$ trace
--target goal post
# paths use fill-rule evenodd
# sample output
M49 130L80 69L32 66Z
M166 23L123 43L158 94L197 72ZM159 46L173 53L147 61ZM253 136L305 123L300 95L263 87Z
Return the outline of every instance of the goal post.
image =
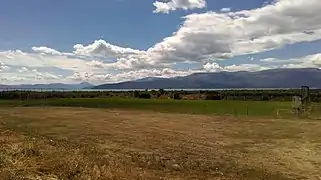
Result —
M305 114L305 116L309 114L310 106L310 90L309 86L302 86L301 89L301 109L304 116Z

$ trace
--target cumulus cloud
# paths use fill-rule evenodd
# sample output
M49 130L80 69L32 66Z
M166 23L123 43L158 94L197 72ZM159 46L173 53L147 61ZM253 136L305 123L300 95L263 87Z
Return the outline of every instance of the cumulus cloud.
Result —
M319 0L281 0L269 5L257 9L226 13L209 12L200 14L193 14L186 16L181 28L171 36L149 49L149 52L161 62L170 60L175 61L199 61L203 59L213 59L213 60L232 57L237 55L252 54L280 48L288 44L292 44L300 42L307 42L321 39L321 13L320 15L321 5Z
M86 46L80 45L75 45L75 53L85 55L102 55L115 58L119 61L115 65L122 68L134 68L147 67L155 65L185 62L202 62L215 61L229 58L240 55L248 55L281 48L289 44L293 44L303 42L309 42L321 39L321 13L320 15L321 5L319 0L278 0L271 4L256 9L224 13L209 12L198 14L191 14L184 17L184 21L179 29L170 36L157 43L145 51L128 48L124 48L112 45L102 40L96 41L92 44Z
M155 8L154 13L168 13L172 11L174 11L178 9L182 9L186 10L191 9L198 9L205 8L206 6L206 1L204 0L170 0L167 2L165 2L157 1L152 4L156 7Z
M64 54L66 53L61 53L58 55L54 55L52 54L48 56L47 54L43 54L43 52L33 53L23 52L19 50L16 50L12 51L4 51L0 52L0 60L8 66L12 66L33 67L54 67L63 69L74 70L88 70L88 66L84 60L76 57L77 56L73 56L71 57Z
M240 71L260 71L269 69L280 68L321 68L321 53L317 53L319 54L315 54L296 58L285 59L271 58L261 59L262 64L243 64L235 65L235 64L227 66L221 66L217 63L213 62L214 63L207 63L203 65L203 69L208 72L214 72L227 71L231 72Z
M260 61L264 64L236 64L223 66L215 62L206 62L203 66L193 69L183 69L179 70L171 68L156 68L134 69L129 69L120 71L116 71L111 65L115 63L106 63L96 60L89 61L76 59L74 63L81 60L82 65L78 65L72 68L70 63L67 65L61 60L73 62L73 59L65 59L64 55L59 58L57 55L55 58L56 67L69 71L71 75L62 75L57 72L48 72L45 70L40 70L33 61L29 62L29 66L24 66L17 69L16 72L11 72L1 73L2 81L10 82L47 83L59 82L70 83L87 81L96 84L107 83L111 83L132 80L148 77L166 77L164 78L190 75L190 74L198 72L216 72L227 71L231 72L240 71L257 71L275 68L291 68L314 67L321 67L321 54L316 54L303 57L283 60L282 59L272 58L263 59ZM23 54L27 60L29 55L31 57L35 54L31 54L22 52L18 52L18 54ZM51 56L46 56L41 59L49 62L53 61ZM45 66L44 64L39 68L52 67L51 65ZM11 53L11 58L16 59L15 55ZM1 66L3 66L4 62L0 62Z
M0 62L0 71L4 71L4 70L9 68L9 67L5 65L1 60Z
M28 68L24 67L22 67L17 70L20 74L21 73L28 72L29 71Z
M205 72L202 70L176 70L169 68L166 68L162 69L145 69L128 71L124 71L116 73L94 73L80 72L76 72L72 75L67 77L67 79L69 79L79 81L89 81L95 83L99 83L103 82L108 83L112 83L126 81L134 80L149 77L159 77L166 78L182 76L190 75L190 74L198 72Z
M86 55L93 56L98 55L111 58L116 58L127 57L133 54L137 54L142 53L144 52L134 49L121 47L114 45L110 44L103 40L97 40L93 43L91 44L86 46L79 44L74 45L74 53L78 55Z
M106 64L102 63L104 62L94 60L92 61L91 61L87 63L85 63L91 67L96 68L105 68L106 66Z
M42 46L40 47L32 47L32 50L35 52L43 54L58 55L62 55L62 53L58 51L47 47Z
M231 8L223 8L219 10L222 12L230 12L231 10Z
M89 81L89 80L93 75L93 73L83 72L76 72L78 71L74 72L71 76L66 77L66 79L69 79L73 81L77 81L80 82L78 81L82 82L81 81L85 82Z
M273 65L274 65L281 68L321 68L321 53L317 53L319 54L315 54L297 58L285 59L269 58L263 59L260 61L266 64Z
M40 71L36 69L24 67L19 67L21 68L10 69L12 70L1 73L1 78L0 80L6 83L7 84L19 84L23 83L24 84L28 83L32 84L39 83L47 83L64 82L65 80L63 76L59 74L45 71Z
M34 79L41 80L42 80L46 82L55 82L57 80L61 80L63 78L61 74L60 76L58 73L58 75L47 72L40 72L36 69L32 69L34 70L29 71L31 75L32 75L36 78Z
M235 65L235 64L227 66L221 66L218 64L214 62L212 63L205 63L207 64L203 65L203 69L208 72L217 72L226 71L230 72L245 71L249 71L251 72L256 71L260 71L269 69L272 67L267 67L257 64L243 64Z
M108 63L107 64L103 62L97 61L92 61L86 64L97 67L106 68L113 68L122 70L127 69L133 69L131 68L138 69L158 67L168 67L169 65L168 63L164 62L159 63L154 55L149 51L145 51L128 48L125 48L118 46L113 45L103 40L97 40L92 43L93 44L85 45L78 44L74 46L74 54L79 55L93 57L98 56L107 58L107 62L109 58L116 60L116 62Z
M20 67L14 71L1 74L2 78L6 80L9 84L13 82L20 83L24 82L33 83L44 83L63 82L67 83L87 81L98 84L105 82L118 82L126 80L131 80L141 78L148 76L170 77L188 75L194 71L188 70L176 70L169 68L161 68L163 65L158 68L153 68L143 67L136 69L131 69L135 65L128 63L129 61L124 61L123 63L121 58L118 62L105 62L98 60L91 60L91 57L83 58L78 58L78 56L66 56L62 53L55 55L51 54L49 55L39 51L36 53L31 53L19 51L4 51L0 53L0 59L5 62L0 61L0 66L1 70L7 68L6 62L7 64L13 67ZM68 72L72 75L62 75L55 71L51 72L45 70L49 68L55 68L59 70L63 70ZM121 69L126 71L115 71L115 69Z

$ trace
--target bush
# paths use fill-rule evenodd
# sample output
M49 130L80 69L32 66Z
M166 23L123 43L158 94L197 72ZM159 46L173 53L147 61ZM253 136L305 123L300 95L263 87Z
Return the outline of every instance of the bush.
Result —
M158 92L162 95L164 95L166 91L163 89L159 89L159 91Z
M315 97L311 98L311 101L314 102L321 102L321 97Z
M207 96L206 94L205 100L221 100L222 99L221 95L217 94L208 94Z
M141 93L143 94L139 94L139 98L144 99L151 99L151 95L148 93Z
M180 100L181 98L179 93L174 93L173 98L173 99L177 100Z
M140 96L140 92L138 91L134 91L134 96L135 98L139 98Z
M270 99L268 95L263 95L262 100L265 101L269 101Z

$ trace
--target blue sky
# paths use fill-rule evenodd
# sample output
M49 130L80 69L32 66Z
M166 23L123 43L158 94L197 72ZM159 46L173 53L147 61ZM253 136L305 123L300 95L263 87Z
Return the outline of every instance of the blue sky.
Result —
M107 41L120 46L127 46L140 49L146 49L173 33L183 21L182 17L187 14L200 12L213 11L218 11L222 8L231 7L234 9L241 9L261 7L265 0L245 0L241 1L229 0L212 0L207 2L207 8L190 10L179 10L166 15L153 13L154 6L151 0L94 0L90 1L86 0L52 1L32 0L23 1L17 0L2 0L0 8L0 23L4 25L0 29L1 49L13 49L13 48L30 50L31 46L40 46L45 45L58 50L65 51L71 51L73 45L79 43L84 44L91 43L97 39L104 39Z
M171 77L185 75L196 72L236 71L241 70L255 71L272 68L309 67L319 68L320 63L315 61L319 56L321 42L319 32L321 25L319 12L321 7L317 0L306 1L300 0L279 0L275 2L262 0L163 0L91 0L48 1L34 0L2 0L0 6L0 76L0 84L35 83L47 83L61 81L70 83L88 81L96 84L129 80L151 76ZM222 7L231 10L221 12ZM157 6L157 2L162 6Z

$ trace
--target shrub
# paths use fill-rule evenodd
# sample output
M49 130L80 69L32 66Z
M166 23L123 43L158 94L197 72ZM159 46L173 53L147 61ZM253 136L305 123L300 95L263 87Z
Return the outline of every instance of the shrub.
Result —
M163 89L159 89L158 93L159 92L162 96L163 95L167 92Z
M134 96L135 98L139 98L140 96L140 92L138 91L134 91Z
M179 93L174 93L173 98L173 99L177 100L180 100L181 98Z
M217 94L208 94L207 96L206 94L205 100L221 100L222 99L221 95Z
M263 95L262 99L263 101L267 101L270 100L269 96L267 95Z
M141 93L140 95L139 93L139 98L144 99L151 99L151 95L148 93Z

